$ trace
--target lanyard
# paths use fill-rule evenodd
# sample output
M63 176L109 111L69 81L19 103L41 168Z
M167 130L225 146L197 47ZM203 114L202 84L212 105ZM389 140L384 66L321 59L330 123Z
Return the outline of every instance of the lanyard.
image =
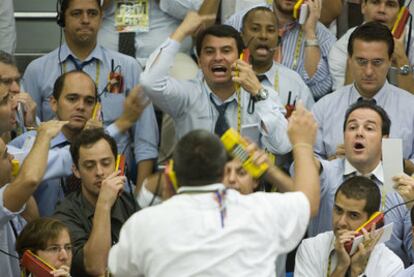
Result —
M275 73L274 80L274 88L276 92L280 94L279 87L279 71L277 68Z
M95 84L97 88L99 84L100 72L100 64L99 60L95 59L96 61L96 69ZM67 72L66 61L63 64L63 72L65 73ZM76 63L75 65L75 61L71 61L74 63L76 69L77 65ZM83 70L83 68L80 69Z
M298 38L296 42L295 48L294 57L292 68L295 72L297 69L298 65L298 61L303 38L303 34L302 30L299 30Z
M224 228L224 220L226 216L226 208L225 199L227 191L227 188L223 189L217 189L213 190L209 189L206 190L198 188L185 187L181 187L178 191L178 194L182 194L189 193L189 194L194 193L214 193L215 199L218 202L220 215L221 227Z
M239 89L236 93L237 93L237 130L239 134L241 130L241 93Z

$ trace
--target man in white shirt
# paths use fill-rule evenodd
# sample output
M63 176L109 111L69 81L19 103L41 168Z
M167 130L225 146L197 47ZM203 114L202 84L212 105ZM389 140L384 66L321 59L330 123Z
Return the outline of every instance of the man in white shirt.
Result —
M110 272L115 276L274 276L275 270L274 262L278 255L292 250L303 236L310 216L317 212L319 199L318 172L313 164L312 145L316 128L312 116L300 105L291 117L289 128L289 137L293 145L293 152L296 159L296 169L299 173L295 178L294 192L285 194L273 193L258 193L244 195L221 184L227 159L227 154L219 138L204 130L196 130L189 133L178 142L173 157L173 165L179 186L178 194L159 205L145 209L133 215L121 229L119 242L111 249L108 263Z
M345 244L351 241L358 235L355 230L370 218L375 212L379 210L381 203L381 194L377 185L371 180L367 178L359 176L349 178L337 189L335 196L335 201L333 211L333 231L322 233L315 237L304 240L299 247L296 257L294 276L304 276L309 277L316 276L349 276L353 277L360 276L395 276L396 273L403 269L403 263L397 256L382 243L377 244L382 233L369 232L362 228L364 239L363 243L359 244L356 252L350 255L346 249Z

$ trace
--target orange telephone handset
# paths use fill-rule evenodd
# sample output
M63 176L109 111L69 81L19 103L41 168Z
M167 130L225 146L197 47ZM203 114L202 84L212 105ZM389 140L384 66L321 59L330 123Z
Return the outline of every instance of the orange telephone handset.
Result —
M125 155L119 155L117 156L116 165L116 171L120 171L120 175L125 175Z
M102 105L98 100L95 105L93 109L92 115L92 119L95 120L101 121L101 113Z
M367 232L370 232L373 227L374 223L376 229L381 228L384 224L384 213L380 212L375 212L370 218L359 227L355 230L357 232L356 236L359 236L363 234L362 231L363 227ZM344 246L349 254L352 248L353 241L347 241Z
M402 34L403 33L409 17L409 12L408 5L412 2L410 1L407 6L403 6L400 10L391 32L396 39L400 38Z
M239 57L239 59L245 61L246 63L250 63L250 52L248 48L244 48L242 52ZM240 84L236 83L234 83L234 84L236 91L239 91L240 87ZM234 76L239 76L239 71L237 67L236 66L236 71L235 69L236 75Z
M23 255L21 261L21 265L35 276L40 277L53 277L54 275L50 273L52 271L57 270L56 269L31 251L30 250L26 250Z

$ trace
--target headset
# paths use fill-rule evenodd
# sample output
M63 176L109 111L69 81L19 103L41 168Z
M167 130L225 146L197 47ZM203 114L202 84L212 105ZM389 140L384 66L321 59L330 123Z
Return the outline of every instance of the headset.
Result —
M65 26L65 13L69 5L69 1L71 0L57 0L56 6L56 10L57 14L56 19L57 24L62 28L66 27ZM104 6L103 5L104 0L97 0L100 7Z

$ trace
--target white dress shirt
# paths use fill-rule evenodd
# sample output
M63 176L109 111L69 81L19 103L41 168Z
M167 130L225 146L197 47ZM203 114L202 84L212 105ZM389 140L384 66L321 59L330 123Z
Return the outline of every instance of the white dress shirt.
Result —
M243 195L233 189L226 189L221 183L200 187L183 187L192 190L204 189L199 193L181 193L157 206L147 208L133 215L124 225L121 231L119 242L110 250L108 267L114 276L144 276L149 277L184 276L275 276L275 260L278 255L289 252L297 245L304 234L310 217L310 203L302 192L284 193L258 193ZM221 192L225 191L221 206L217 200L216 191Z
M299 247L296 255L294 277L319 277L328 275L328 266L330 270L329 274L332 274L337 265L337 257L334 248L335 239L333 231L322 233L315 237L303 240ZM360 276L378 276L385 277L389 276L392 277L404 268L401 260L390 250L382 243L380 243L374 247L369 258L367 265L364 271ZM331 265L329 267L329 261L331 261Z

